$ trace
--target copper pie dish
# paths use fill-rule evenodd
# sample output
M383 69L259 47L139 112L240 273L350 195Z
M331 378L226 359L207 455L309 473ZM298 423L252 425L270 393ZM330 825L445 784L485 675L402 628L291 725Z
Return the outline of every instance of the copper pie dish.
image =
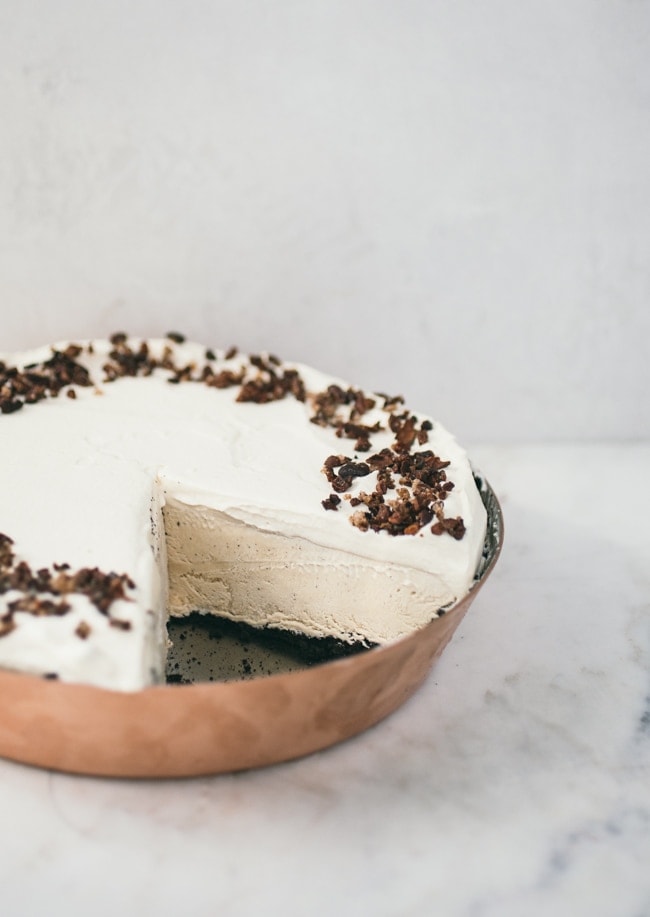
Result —
M303 756L354 736L388 716L414 693L444 649L499 558L503 536L503 517L497 498L487 482L480 482L482 497L488 512L488 527L482 561L473 587L460 602L424 627L395 642L354 655L294 671L246 680L212 683L159 685L129 693L54 681L6 671L0 672L0 756L25 763L66 772L102 776L154 778L206 775L258 767Z

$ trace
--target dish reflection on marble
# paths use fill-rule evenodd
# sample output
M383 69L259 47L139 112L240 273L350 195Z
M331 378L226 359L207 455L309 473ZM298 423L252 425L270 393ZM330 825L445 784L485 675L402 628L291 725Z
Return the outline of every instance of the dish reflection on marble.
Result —
M258 665L251 664L251 644L233 642L229 649L230 667L218 674L204 667L199 649L187 655L194 665L182 680L195 683L165 684L130 693L56 682L10 672L0 672L0 690L4 699L0 712L0 756L66 772L111 776L142 777L192 776L251 768L292 759L329 746L350 737L379 722L412 695L444 649L499 557L503 536L503 520L498 500L487 482L477 479L488 514L488 527L483 554L472 589L458 603L423 628L395 642L347 657L309 666L291 657L262 649ZM258 667L264 677L251 677Z

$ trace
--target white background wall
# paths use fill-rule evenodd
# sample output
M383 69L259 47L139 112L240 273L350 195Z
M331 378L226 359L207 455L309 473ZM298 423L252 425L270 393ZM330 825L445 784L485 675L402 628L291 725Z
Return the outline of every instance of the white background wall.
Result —
M152 335L175 327L216 347L236 342L246 350L268 349L330 369L364 386L405 393L413 406L433 412L466 440L632 438L650 436L650 4L644 0L488 0L293 0L114 0L104 4L70 0L0 0L0 349L10 350L65 337L94 336L120 328Z

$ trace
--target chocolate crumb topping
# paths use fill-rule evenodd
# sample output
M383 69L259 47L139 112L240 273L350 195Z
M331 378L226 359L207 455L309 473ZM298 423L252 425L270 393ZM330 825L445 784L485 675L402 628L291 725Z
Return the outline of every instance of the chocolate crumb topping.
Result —
M249 359L250 364L258 370L257 376L244 382L236 400L240 402L252 402L260 404L282 399L288 394L293 395L298 401L305 402L305 390L303 381L296 370L288 369L279 372L280 362L278 358L272 356L265 358L253 354Z
M53 350L51 358L39 364L33 364L21 370L15 367L10 367L0 360L0 413L9 414L18 411L26 404L33 404L48 397L57 397L62 389L72 385L86 387L92 385L88 371L77 359L82 349L77 345L71 344L63 351Z
M9 603L7 607L9 615L13 615L16 612L26 612L36 617L47 616L61 616L67 613L70 609L69 603L62 601L57 602L47 599L39 599L36 595L29 594Z
M393 446L394 450L402 453L409 452L417 439L418 444L422 445L428 441L428 430L432 428L430 423L425 427L425 421L418 429L417 424L417 417L406 412L398 415L392 414L389 420L389 426L392 432L396 434L396 440Z
M209 348L205 351L205 364L201 367L193 363L176 365L173 345L183 343L186 339L180 332L172 331L166 335L171 344L165 346L160 357L154 357L146 340L131 344L126 333L121 331L111 335L109 341L112 347L103 366L104 377L102 381L108 383L123 377L149 376L158 370L167 371L169 383L200 382L214 388L239 387L237 401L263 404L291 396L302 402L306 397L304 383L297 370L285 367L279 357L272 355L243 358L239 369L214 367L218 359L216 352ZM83 346L71 343L63 352L54 350L51 359L20 370L0 362L0 413L9 414L47 397L56 397L64 386L93 386L88 370L77 359L83 352ZM231 347L224 354L224 361L232 361L238 354L237 347ZM67 394L72 400L78 396L75 390L69 387ZM94 353L93 344L86 347L88 353Z
M431 530L435 535L443 534L445 531L457 540L461 540L465 534L466 528L463 520L460 516L455 518L441 518L436 524L432 526Z
M313 423L323 426L332 426L336 427L346 422L356 422L366 413L374 407L376 403L375 399L369 398L361 391L353 388L343 389L337 384L332 384L323 392L317 393L311 397L314 413L311 419ZM347 412L340 409L347 408Z
M332 510L337 511L338 507L341 502L341 498L335 493L332 493L326 500L321 501L323 506L326 510Z
M365 510L359 509L351 515L351 522L362 530L387 531L391 534L415 535L436 518L436 524L430 529L434 535L446 533L457 539L463 538L465 527L462 519L450 520L444 515L444 502L454 485L447 480L445 470L449 463L435 456L431 450L412 452L413 447L424 445L433 426L429 419L418 423L418 418L407 410L396 413L404 398L380 395L384 400L383 409L389 413L388 426L396 438L391 448L385 448L360 463L353 462L348 456L331 455L326 460L322 471L336 494L349 491L356 477L366 476L372 471L377 472L374 492L362 492L351 497L350 502L353 507L365 506ZM376 403L359 392L333 385L313 398L315 412L311 420L319 425L336 427L336 437L356 438L355 451L366 452L371 448L370 436L383 429L379 421L372 425L359 423L359 418ZM349 408L348 420L341 408Z
M351 523L361 530L386 531L392 535L415 535L435 519L431 532L437 535L446 533L459 540L463 537L465 530L464 521L459 517L452 519L445 517L444 502L455 485L447 479L445 469L450 465L429 450L412 453L385 448L361 463L352 462L346 455L331 455L326 459L322 470L334 491L338 493L349 490L355 479L376 472L375 489L370 492L362 491L350 497L350 505L357 509L350 517ZM396 420L395 428L398 432L404 430L406 442L415 430L415 419L409 414Z
M103 367L105 374L104 382L111 382L118 378L126 376L150 375L157 366L157 362L151 359L147 342L142 342L138 349L134 350L128 343L127 337L120 334L110 339L113 347L109 354L109 361ZM163 363L169 352L166 347L163 356Z
M0 638L8 634L15 629L16 625L12 618L5 615L0 620Z
M233 372L232 370L224 369L215 374L210 367L205 367L203 374L203 381L209 386L217 388L227 388L240 385L244 382L245 372L243 368L238 372Z
M126 336L119 335L116 339L110 338L115 348L109 353L110 360L103 367L106 376L104 381L109 382L123 376L149 375L160 368L169 372L168 381L173 384L185 382L201 382L211 387L219 388L240 387L236 400L240 402L251 402L262 404L281 399L290 394L300 401L306 400L304 384L297 370L284 368L280 359L273 355L268 356L252 355L236 371L230 367L219 369L212 366L218 358L212 349L206 350L205 357L208 362L201 368L192 363L180 366L175 365L172 347L165 347L161 359L154 358L146 342L142 342L137 350L131 347ZM177 332L171 332L166 336L174 343L180 343L186 339ZM229 362L238 354L237 348L231 347L224 353L224 359Z
M371 450L370 436L384 429L379 420L371 425L360 423L364 415L376 406L376 398L368 397L363 391L352 388L344 389L337 384L332 384L324 391L311 395L311 401L314 412L310 418L312 423L324 427L334 427L338 438L355 439L355 451L364 452Z
M339 469L338 475L344 478L351 478L365 476L370 473L370 466L364 462L360 463L346 462Z
M97 568L82 568L72 574L68 564L53 564L52 569L44 568L34 571L25 561L17 559L13 549L13 540L7 535L0 533L0 595L14 590L23 594L7 603L7 609L0 619L0 637L9 633L15 626L14 615L18 612L23 612L36 616L64 616L72 606L63 596L76 593L85 595L102 614L108 615L113 603L119 599L130 600L127 591L136 587L127 574L104 573ZM123 626L129 622L120 622L117 626Z
M402 395L390 396L384 393L377 393L379 397L383 399L384 402L383 409L389 411L393 409L399 405L403 405L405 400Z

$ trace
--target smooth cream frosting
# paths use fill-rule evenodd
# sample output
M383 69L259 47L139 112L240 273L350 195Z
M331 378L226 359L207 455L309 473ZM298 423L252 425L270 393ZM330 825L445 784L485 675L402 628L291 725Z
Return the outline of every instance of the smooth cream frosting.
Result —
M196 607L235 617L247 609L249 622L299 630L313 636L332 635L344 640L390 641L423 624L464 595L472 583L484 542L486 517L465 452L439 423L434 422L426 443L413 445L413 452L429 449L450 463L445 473L455 485L445 502L446 517L462 516L467 530L462 539L432 534L428 525L412 536L361 530L349 521L357 510L346 497L373 489L376 472L354 480L335 512L321 506L332 490L321 468L327 456L340 453L362 463L368 455L354 451L354 441L337 438L334 428L312 424L313 405L290 396L263 404L237 402L238 387L214 388L199 382L169 383L170 372L159 368L150 376L102 381L111 343L100 340L79 356L95 384L88 387L75 386L75 399L60 395L0 417L0 531L12 537L14 552L35 570L57 563L129 574L136 588L111 608L111 616L130 622L129 631L116 627L84 595L69 595L70 612L52 617L16 612L14 629L0 638L0 666L125 690L137 689L163 677L168 577L172 613L184 614ZM206 365L205 348L196 344L147 341L151 352L159 357L170 346L176 366ZM386 428L371 435L372 454L396 441L387 424L387 411L378 406L364 414L362 423ZM298 372L309 394L343 383L301 364L281 364ZM49 359L50 348L0 356L5 365L20 368ZM210 367L255 373L247 357L216 352ZM0 617L18 593L0 594ZM83 620L90 630L83 640L75 632Z

